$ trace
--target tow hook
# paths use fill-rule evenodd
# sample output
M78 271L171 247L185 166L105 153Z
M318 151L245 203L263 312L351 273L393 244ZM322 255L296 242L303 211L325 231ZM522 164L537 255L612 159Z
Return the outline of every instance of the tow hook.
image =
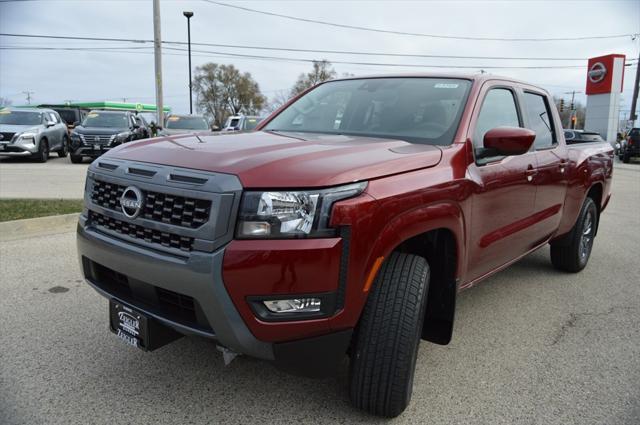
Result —
M222 352L225 366L228 366L236 357L240 355L240 353L238 353L229 349L228 348L223 346L217 345L216 347L218 351Z

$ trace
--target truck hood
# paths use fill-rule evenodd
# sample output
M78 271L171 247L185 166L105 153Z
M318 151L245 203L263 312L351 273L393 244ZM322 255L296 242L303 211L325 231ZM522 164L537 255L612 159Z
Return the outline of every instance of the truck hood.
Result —
M270 188L321 187L361 181L438 165L443 152L435 146L414 144L398 140L308 133L253 132L240 134L214 135L210 133L163 137L125 144L111 150L106 157L137 161L237 175L245 188Z

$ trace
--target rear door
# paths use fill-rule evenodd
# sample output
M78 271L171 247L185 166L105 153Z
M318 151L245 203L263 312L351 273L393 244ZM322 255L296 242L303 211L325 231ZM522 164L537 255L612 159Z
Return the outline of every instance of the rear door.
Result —
M475 155L475 162L468 167L469 178L475 183L472 198L472 213L470 218L467 281L472 281L490 272L525 253L532 248L531 217L534 213L535 187L531 182L537 166L535 152L531 151L522 155L503 157L482 157L483 142L484 134L491 129L503 126L524 127L516 89L496 82L486 82L480 94L480 108L476 107L468 136L472 139Z
M534 147L537 165L537 172L532 179L536 188L535 209L534 215L536 222L534 226L538 239L542 240L548 238L559 226L566 193L568 167L567 160L568 156L565 142L561 140L562 130L559 124L559 117L554 115L550 100L547 95L542 92L531 89L525 88L522 94L525 123L526 127L536 132Z

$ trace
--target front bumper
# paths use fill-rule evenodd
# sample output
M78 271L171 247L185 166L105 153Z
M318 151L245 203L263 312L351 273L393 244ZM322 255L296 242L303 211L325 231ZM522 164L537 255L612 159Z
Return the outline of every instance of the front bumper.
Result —
M96 158L100 156L109 151L113 147L109 146L102 146L98 149L96 149L92 146L84 145L79 145L81 146L72 147L72 154L74 155L91 157Z
M77 231L77 244L81 267L87 282L104 297L132 306L165 325L183 334L209 338L236 352L271 361L279 368L291 373L314 377L322 377L334 373L343 360L351 340L352 329L345 329L316 336L277 342L264 341L256 338L246 324L225 287L222 275L225 246L214 252L193 254L187 259L180 259L164 253L155 252L112 238L89 226L85 217L81 216ZM194 315L192 320L185 320L184 316L163 308L157 301L158 295L166 292L176 297L187 297L193 300ZM277 328L281 323L264 324ZM298 322L303 328L306 322ZM310 329L316 329L313 323Z
M77 243L81 266L87 282L105 297L118 299L137 308L166 325L182 333L210 338L235 351L264 359L274 360L273 345L257 340L247 328L226 291L221 276L224 247L212 253L193 253L189 258L179 258L171 255L139 248L132 244L109 237L86 225L86 219L81 217L78 227ZM171 315L154 300L158 298L157 288L171 293L189 297L195 301L195 321L187 320L180 314ZM116 271L121 277L109 278L109 271ZM120 289L126 277L128 288ZM199 313L204 314L202 318L197 317Z
M0 156L7 156L20 157L29 156L33 154L37 153L38 149L37 145L29 143L30 144L8 143L2 143L0 146Z

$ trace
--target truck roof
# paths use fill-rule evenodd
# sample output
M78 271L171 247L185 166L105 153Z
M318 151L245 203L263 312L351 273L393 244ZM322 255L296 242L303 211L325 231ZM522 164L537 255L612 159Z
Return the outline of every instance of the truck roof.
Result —
M539 86L524 81L509 77L487 73L461 73L439 72L421 72L419 73L403 73L381 74L376 74L338 78L330 81L333 81L367 79L382 78L441 78L464 79L476 82L482 82L494 80L506 81L538 88L540 90L547 92L547 90Z

